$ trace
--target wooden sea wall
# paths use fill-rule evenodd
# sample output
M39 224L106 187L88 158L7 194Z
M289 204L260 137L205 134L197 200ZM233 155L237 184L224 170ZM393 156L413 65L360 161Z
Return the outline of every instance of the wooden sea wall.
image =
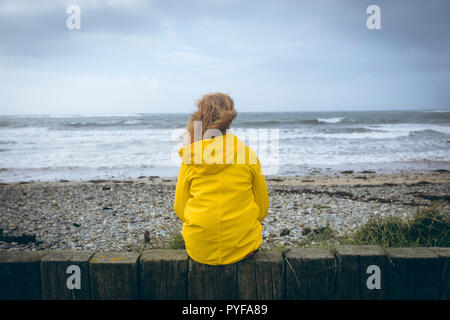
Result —
M80 300L97 299L202 300L206 299L225 300L334 300L415 299L450 300L450 248L396 248L384 249L378 246L338 246L335 252L317 248L300 248L269 252L261 251L250 258L232 265L214 266L199 264L189 258L184 250L149 250L142 253L124 252L52 251L0 251L0 300L49 299Z

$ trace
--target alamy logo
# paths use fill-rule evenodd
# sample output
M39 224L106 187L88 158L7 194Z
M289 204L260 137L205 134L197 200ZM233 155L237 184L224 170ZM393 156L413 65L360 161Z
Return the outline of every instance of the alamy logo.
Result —
M68 289L70 290L77 289L81 289L81 271L79 266L75 265L71 265L67 268L66 273L71 275L67 278L66 284Z
M66 13L71 15L66 19L66 27L70 30L79 29L77 30L81 29L81 11L79 6L77 5L71 5L67 7L66 12Z
M377 5L371 5L367 8L366 13L371 15L366 19L366 23L368 30L381 29L381 10L379 6Z
M179 158L178 153L179 148L183 147L183 162L187 164L225 164L257 164L259 157L263 172L267 175L276 175L279 169L279 129L237 129L235 132L238 137L229 136L230 130L227 128L225 136L219 129L209 129L202 133L202 121L194 121L194 132L193 141L197 142L203 139L209 139L212 137L220 137L204 147L202 143L192 143L191 137L189 133L186 129L176 129L172 131L171 141L179 141L174 147L171 157L174 164L178 165ZM247 152L245 143L255 152Z
M377 289L381 289L381 271L379 266L375 265L371 265L367 268L366 272L367 274L371 274L367 280L366 283L368 289L370 290Z

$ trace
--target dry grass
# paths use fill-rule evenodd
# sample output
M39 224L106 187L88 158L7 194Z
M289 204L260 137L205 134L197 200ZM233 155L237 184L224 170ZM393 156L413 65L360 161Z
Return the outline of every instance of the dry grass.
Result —
M417 210L412 219L406 220L396 217L382 218L373 218L343 242L358 245L367 244L380 245L384 247L450 247L450 216L443 211L444 207L438 204L434 204L428 208Z

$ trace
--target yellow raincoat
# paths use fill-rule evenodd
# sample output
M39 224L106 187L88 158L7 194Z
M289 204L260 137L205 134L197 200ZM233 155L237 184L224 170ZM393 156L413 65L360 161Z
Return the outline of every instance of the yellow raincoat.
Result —
M269 200L267 187L260 163L254 151L246 145L232 133L198 141L186 146L179 150L179 154L182 160L176 187L174 209L177 215L183 222L182 234L185 241L187 252L191 259L203 264L216 265L231 264L243 259L249 253L259 248L262 241L261 231L262 227L261 223L267 214L269 206Z

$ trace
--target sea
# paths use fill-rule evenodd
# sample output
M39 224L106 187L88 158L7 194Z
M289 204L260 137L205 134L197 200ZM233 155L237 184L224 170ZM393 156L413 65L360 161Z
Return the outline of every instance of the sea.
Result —
M437 170L450 170L450 109L437 110L382 111L308 112L240 112L232 124L231 131L256 150L266 175L287 176L318 174L336 174L345 170L361 171L368 170L379 173L426 172ZM180 139L190 114L169 114L132 113L124 114L14 115L0 116L0 182L57 181L61 180L80 181L99 179L142 179L154 176L172 178L178 175L180 161L177 151L182 145Z

